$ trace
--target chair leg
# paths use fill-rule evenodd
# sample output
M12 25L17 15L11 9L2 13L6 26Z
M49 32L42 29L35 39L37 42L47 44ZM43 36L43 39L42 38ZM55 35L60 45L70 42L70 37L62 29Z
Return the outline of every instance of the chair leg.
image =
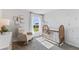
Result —
M25 41L24 45L27 45L28 43L29 42Z

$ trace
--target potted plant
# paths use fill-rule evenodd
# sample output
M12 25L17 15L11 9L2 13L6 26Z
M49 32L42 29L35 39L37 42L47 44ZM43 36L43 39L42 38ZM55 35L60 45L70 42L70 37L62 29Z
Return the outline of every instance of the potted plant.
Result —
M4 24L1 28L1 32L0 30L1 34L3 34L3 32L7 32L8 30L6 26Z

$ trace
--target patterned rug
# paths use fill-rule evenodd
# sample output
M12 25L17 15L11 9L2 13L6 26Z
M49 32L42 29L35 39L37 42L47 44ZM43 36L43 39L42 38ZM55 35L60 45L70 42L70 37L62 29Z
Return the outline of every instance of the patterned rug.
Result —
M43 37L40 37L35 39L42 44L44 46L49 49L54 46L53 44L45 40L47 39Z

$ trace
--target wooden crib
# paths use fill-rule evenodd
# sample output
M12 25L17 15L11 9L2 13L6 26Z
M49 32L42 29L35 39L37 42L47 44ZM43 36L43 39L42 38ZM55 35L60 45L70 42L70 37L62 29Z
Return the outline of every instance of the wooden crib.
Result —
M59 42L56 42L58 45L59 46L63 44L64 42L64 25L60 25L59 30L58 31L56 30L51 30L48 25L43 25L42 29L43 37L45 37L49 40L50 40L50 36L51 32L58 32L59 35ZM52 37L52 39L53 39L53 38ZM55 42L55 41L54 40L54 42Z

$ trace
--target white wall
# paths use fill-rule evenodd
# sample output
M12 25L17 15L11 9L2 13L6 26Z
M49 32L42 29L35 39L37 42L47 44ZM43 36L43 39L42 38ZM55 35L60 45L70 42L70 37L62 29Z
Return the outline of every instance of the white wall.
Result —
M25 9L3 9L2 12L2 18L5 18L10 20L11 21L10 28L11 32L14 28L14 25L13 16L17 16L22 15L24 18L24 25L23 25L25 30L28 31L29 31L29 12Z
M2 10L0 8L0 19L2 16Z
M69 44L74 46L79 47L79 10L51 10L53 11L46 14L45 15L45 20L48 25L53 28L58 30L59 26L63 24L65 28L65 42Z

